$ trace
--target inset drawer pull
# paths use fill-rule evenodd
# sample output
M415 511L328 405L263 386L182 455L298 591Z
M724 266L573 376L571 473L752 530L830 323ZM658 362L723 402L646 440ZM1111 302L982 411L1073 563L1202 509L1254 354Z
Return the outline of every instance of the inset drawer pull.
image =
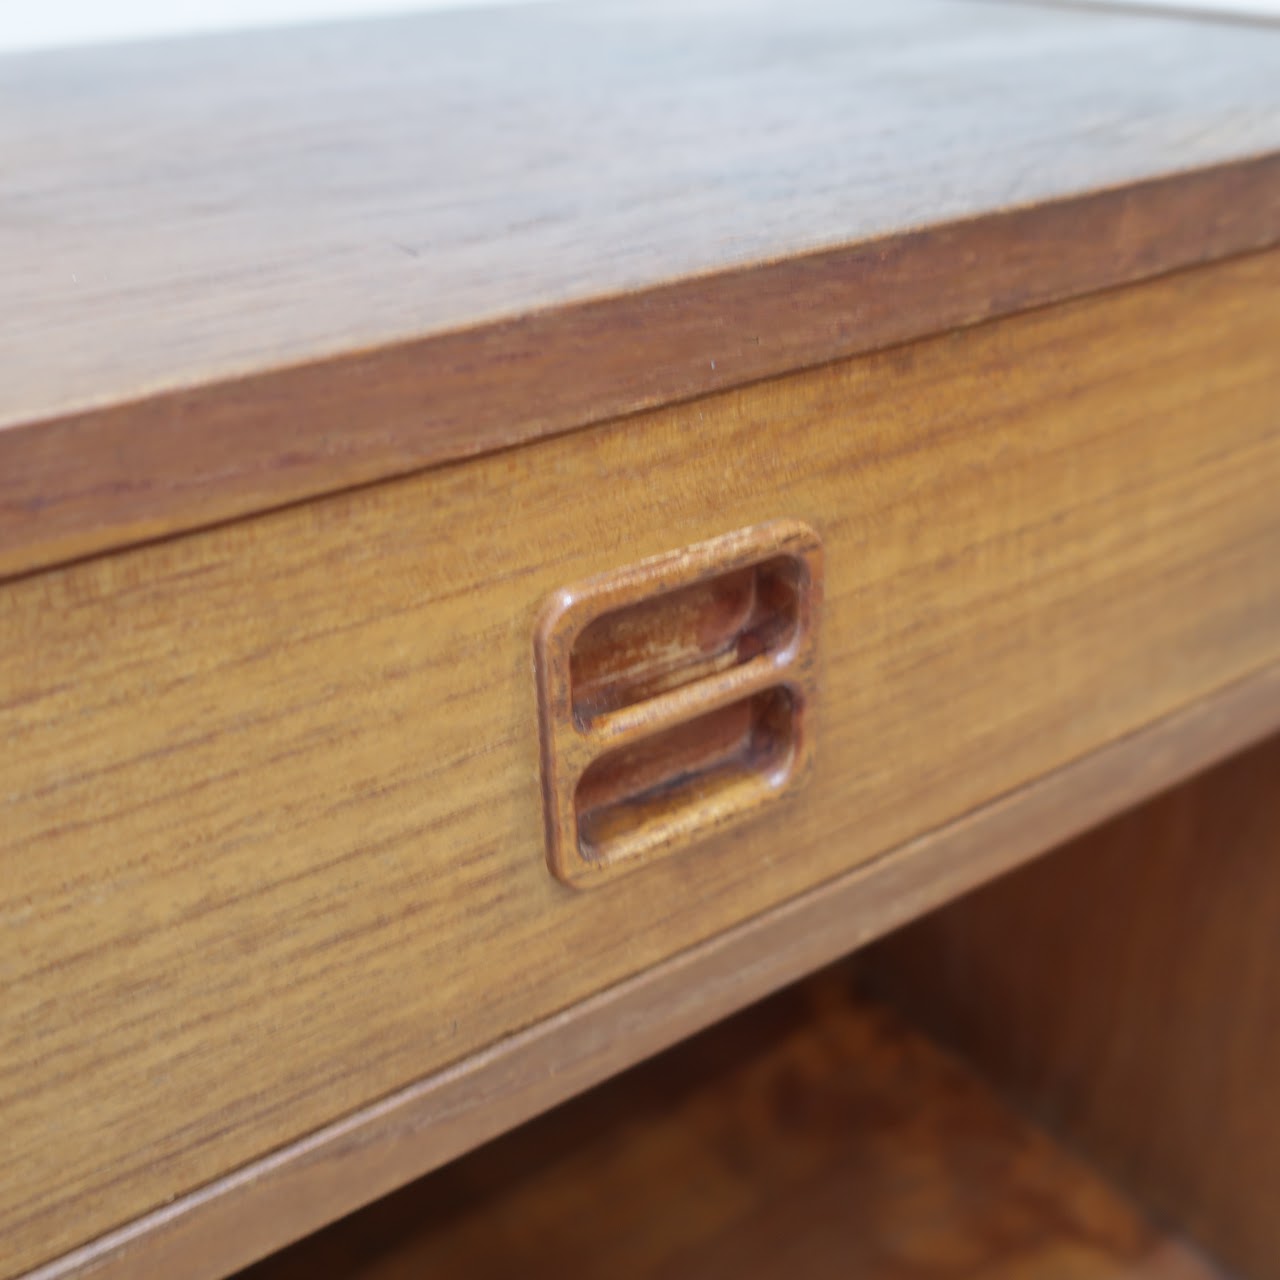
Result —
M809 760L815 626L821 591L821 551L816 533L795 521L774 521L652 559L556 593L545 608L535 636L548 864L557 877L575 887L673 851L751 813L798 782Z

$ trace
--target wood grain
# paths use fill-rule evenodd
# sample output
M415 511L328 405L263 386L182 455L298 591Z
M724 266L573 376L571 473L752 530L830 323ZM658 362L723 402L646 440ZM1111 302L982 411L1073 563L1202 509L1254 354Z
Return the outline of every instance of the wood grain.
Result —
M12 574L413 470L1280 241L1280 33L1159 19L932 0L742 6L734 0L533 7L501 17L462 13L0 59L0 575Z
M833 972L761 1005L245 1273L240 1280L307 1280L318 1275L363 1280L405 1280L425 1276L471 1280L563 1276L650 1280L790 1277L958 1280L1125 1280L1214 1276L1213 1268L1162 1236L1101 1180L1014 1114L959 1063L916 1034L897 1016L856 996L845 974Z
M993 885L881 945L876 963L883 984L899 992L951 1041L963 1045L1006 1087L1100 1161L1165 1217L1177 1221L1246 1277L1275 1276L1280 1265L1280 980L1280 737L1272 740L1083 838L1033 867Z
M5 814L0 854L6 1007L0 1049L5 1241L10 1272L52 1257L704 939L1270 664L1280 657L1280 431L1276 420L1279 256L1259 256L688 405L203 534L7 584L0 597ZM822 711L809 784L747 828L579 896L552 880L543 863L531 642L537 606L556 586L783 514L814 526L826 547Z
M117 1229L33 1273L32 1280L125 1280L143 1273L207 1280L223 1275L317 1229L767 994L1117 812L1280 725L1280 665L1100 749L910 843L693 947L466 1059Z

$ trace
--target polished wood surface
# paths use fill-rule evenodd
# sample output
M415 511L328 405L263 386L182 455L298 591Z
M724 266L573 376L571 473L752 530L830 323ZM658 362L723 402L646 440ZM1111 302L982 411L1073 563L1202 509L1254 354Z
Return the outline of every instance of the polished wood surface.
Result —
M1280 32L1151 17L943 0L807 1L745 10L734 0L544 5L490 16L464 13L0 58L0 574L15 574L955 327L1280 242Z
M38 1280L130 1280L141 1271L196 1280L218 1277L320 1227L784 985L1088 827L1280 725L1280 665L1084 757L884 856L755 917L439 1072L112 1231L36 1272Z
M765 1003L241 1275L240 1280L418 1280L506 1280L509 1276L688 1280L832 1280L863 1277L885 1280L1193 1280L1217 1275L1210 1265L1155 1231L1126 1201L1005 1106L966 1069L915 1033L893 1013L856 997L846 976L832 973Z
M1280 902L1280 738L1275 738L892 938L877 950L881 982L899 993L948 1039L970 1051L997 1081L1138 1193L1165 1219L1179 1222L1243 1275L1260 1279L1280 1274Z
M0 598L6 809L1 856L8 993L0 1054L6 1122L4 1232L13 1270L49 1258L751 916L1273 663L1280 655L1276 310L1280 258L1262 255L693 404L200 535L8 584ZM531 642L537 606L556 586L783 513L816 527L827 550L821 733L810 783L747 829L579 896L553 881L543 862Z

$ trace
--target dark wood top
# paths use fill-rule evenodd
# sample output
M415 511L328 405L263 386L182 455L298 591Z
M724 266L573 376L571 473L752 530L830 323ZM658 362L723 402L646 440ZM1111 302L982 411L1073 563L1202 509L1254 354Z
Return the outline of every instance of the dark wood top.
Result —
M0 574L11 574L580 426L599 419L1280 241L1280 30L1152 16L951 0L803 0L743 6L739 0L635 0L443 14L0 58Z

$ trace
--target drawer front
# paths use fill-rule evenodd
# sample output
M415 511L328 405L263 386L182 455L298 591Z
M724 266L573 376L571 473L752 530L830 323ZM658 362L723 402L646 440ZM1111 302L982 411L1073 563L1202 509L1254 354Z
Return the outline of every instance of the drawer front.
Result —
M0 1038L0 1231L7 1274L22 1270L1165 714L1280 657L1280 254L1246 259L783 379L0 586L0 967L5 993ZM804 523L822 539L825 585L807 782L750 820L582 893L551 876L545 858L533 641L541 604L559 587L779 517Z

